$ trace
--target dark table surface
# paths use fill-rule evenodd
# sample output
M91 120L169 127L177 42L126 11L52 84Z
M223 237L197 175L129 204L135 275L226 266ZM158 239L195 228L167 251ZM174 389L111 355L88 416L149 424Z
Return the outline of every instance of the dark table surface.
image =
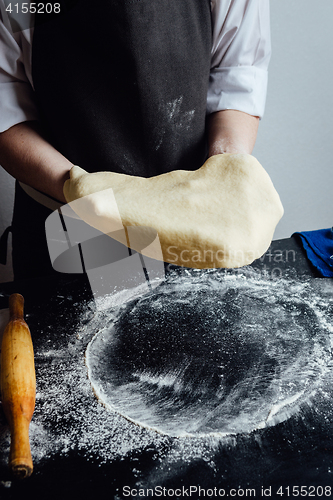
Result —
M95 398L88 381L84 359L85 348L98 325L89 282L84 275L60 275L26 282L13 282L0 285L0 309L8 308L8 296L16 291L25 297L25 315L31 331L34 345L37 382L36 407L30 430L31 445L34 464L34 471L31 477L20 482L12 478L7 466L9 443L9 432L4 415L0 411L0 499L13 499L29 493L35 499L71 498L75 495L84 499L93 497L110 499L137 498L154 495L164 498L200 498L204 495L216 498L230 496L283 498L301 495L316 498L331 498L333 485L333 407L329 391L329 375L322 387L296 412L274 425L217 439L201 437L172 437L142 428L118 415L106 410ZM309 286L325 316L328 337L333 330L332 280L319 277L307 260L302 249L294 238L273 241L270 250L246 270L247 275L273 284L283 280L284 286ZM227 273L240 275L243 270L234 270ZM181 276L183 270L172 270Z

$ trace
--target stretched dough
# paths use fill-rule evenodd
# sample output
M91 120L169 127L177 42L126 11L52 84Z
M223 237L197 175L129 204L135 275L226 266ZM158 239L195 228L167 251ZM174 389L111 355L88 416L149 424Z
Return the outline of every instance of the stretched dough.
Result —
M161 246L164 262L199 269L216 267L233 268L249 264L264 253L270 245L275 228L283 213L283 208L279 197L268 174L253 156L244 154L224 154L210 157L201 168L195 171L174 171L150 178L144 178L109 172L88 173L76 165L71 169L70 178L64 184L64 194L68 204L84 196L87 203L85 209L80 209L74 202L73 208L83 220L94 227L150 257L159 258L153 249L154 245L149 245L157 231ZM132 230L129 244L124 231L120 231L119 220L127 228ZM112 188L114 197L110 196L105 190Z

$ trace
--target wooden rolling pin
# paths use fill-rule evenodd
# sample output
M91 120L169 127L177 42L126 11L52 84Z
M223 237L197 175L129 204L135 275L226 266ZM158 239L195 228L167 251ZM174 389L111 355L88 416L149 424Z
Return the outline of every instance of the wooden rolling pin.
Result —
M33 468L29 439L29 426L35 406L36 383L33 348L30 330L23 317L24 298L19 294L12 294L9 299L10 320L3 334L1 350L1 377L0 381L3 410L10 426L11 438L9 465L14 475L22 479L31 475Z

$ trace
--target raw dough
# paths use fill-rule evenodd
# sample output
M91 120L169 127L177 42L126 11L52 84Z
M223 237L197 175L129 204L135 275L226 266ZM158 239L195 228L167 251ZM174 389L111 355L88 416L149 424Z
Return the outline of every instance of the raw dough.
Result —
M230 268L246 265L263 255L270 245L275 228L283 213L283 206L268 174L253 156L244 154L224 154L210 157L201 168L195 171L174 171L150 178L144 178L109 172L88 173L76 165L71 169L70 180L65 182L64 189L65 198L80 217L94 227L147 256L173 264L199 269L219 267ZM157 251L153 242L158 233L162 254ZM81 198L81 203L72 202Z

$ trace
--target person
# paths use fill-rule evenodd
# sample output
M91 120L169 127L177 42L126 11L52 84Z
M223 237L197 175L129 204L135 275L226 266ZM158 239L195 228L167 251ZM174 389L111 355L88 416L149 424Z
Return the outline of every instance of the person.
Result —
M15 279L34 277L52 272L45 236L45 220L52 211L52 201L64 202L63 185L74 163L89 172L110 171L147 177L178 169L195 170L210 156L223 153L252 153L257 135L259 120L263 116L267 89L267 72L271 51L269 17L269 2L265 0L117 0L92 4L86 0L60 2L62 15L40 19L34 14L34 27L17 32L13 31L4 0L0 0L0 163L17 181L12 226L13 266Z

